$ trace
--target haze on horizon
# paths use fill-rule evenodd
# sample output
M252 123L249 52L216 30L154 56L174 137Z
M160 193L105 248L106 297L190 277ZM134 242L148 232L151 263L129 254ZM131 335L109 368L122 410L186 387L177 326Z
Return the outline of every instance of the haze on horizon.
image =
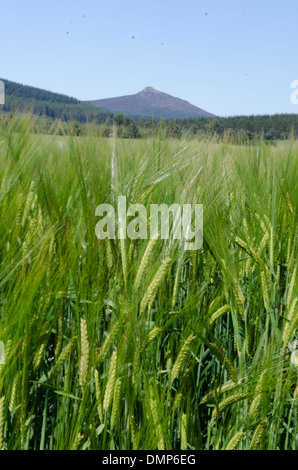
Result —
M297 28L298 4L296 0L272 1L264 0L261 4L255 0L199 0L148 2L112 0L108 2L89 0L38 1L34 0L22 1L16 0L1 5L0 54L0 76L16 82L70 95L82 100L94 100L134 94L148 86L188 101L192 104L217 115L298 113L298 106L290 102L292 80L298 80L297 51Z

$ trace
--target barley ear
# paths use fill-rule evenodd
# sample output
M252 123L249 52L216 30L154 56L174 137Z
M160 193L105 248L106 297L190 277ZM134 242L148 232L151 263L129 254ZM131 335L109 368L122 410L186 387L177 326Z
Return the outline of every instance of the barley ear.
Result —
M74 338L72 338L69 342L63 349L60 354L56 362L52 368L49 372L48 377L49 382L53 381L56 378L63 366L65 361L67 360L70 354Z
M187 445L187 417L185 413L182 414L181 423L181 450L187 450L188 446Z
M250 421L251 421L257 417L260 406L262 401L264 382L267 370L264 370L261 374L255 389L254 397L250 406L248 413L248 417Z
M242 393L240 393L228 397L221 401L217 407L213 410L212 414L212 418L216 418L220 415L231 406L236 403L246 398L246 394Z
M72 451L75 450L79 450L80 447L82 443L82 441L84 437L80 432L76 437L72 445L71 449Z
M120 395L121 391L121 378L117 379L114 389L113 402L112 412L111 419L111 423L110 427L112 431L116 425L118 416L119 415L118 410L119 412Z
M220 308L214 313L212 315L210 318L209 322L209 326L213 326L212 325L216 320L222 316L231 309L229 305L224 305L224 306Z
M244 438L245 434L244 432L239 431L233 436L225 448L225 450L235 450L236 448L242 440Z
M81 330L81 354L79 372L79 382L82 388L83 387L84 387L87 381L89 364L89 346L88 337L87 324L85 319L81 318L80 328Z
M249 448L249 450L256 450L260 445L261 447L264 436L266 428L266 421L265 419L261 421L256 428L252 436L251 441Z
M151 411L155 428L156 438L157 436L157 444L158 450L165 450L165 445L164 440L161 423L159 418L160 412L155 399L153 398L154 397L150 398L150 403Z
M137 272L134 284L135 289L138 289L141 283L143 275L147 266L155 245L158 239L159 238L151 238L148 243L142 258Z
M140 314L142 314L145 310L148 305L149 309L149 311L154 300L159 286L164 276L171 261L171 258L167 257L156 273L151 282L141 302L140 307Z
M177 377L178 376L182 366L184 360L189 350L191 342L195 339L195 336L191 334L186 340L183 345L177 357L172 369L171 374L171 381L173 382Z
M105 396L104 394L103 408L107 411L111 404L113 397L114 389L116 380L117 364L117 350L115 350L112 355L110 363L108 378L108 380L106 385Z
M238 377L236 372L231 362L219 346L215 343L211 343L207 342L207 344L210 349L215 355L219 360L228 373L230 377L234 382L234 383L238 383Z

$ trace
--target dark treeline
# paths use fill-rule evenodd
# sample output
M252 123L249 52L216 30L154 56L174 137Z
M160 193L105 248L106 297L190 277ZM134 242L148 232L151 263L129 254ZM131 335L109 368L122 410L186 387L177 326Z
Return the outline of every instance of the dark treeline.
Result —
M167 137L180 138L184 136L194 136L205 137L216 136L220 138L225 138L232 142L240 143L257 139L262 138L269 141L285 140L293 136L298 137L298 114L277 114L275 115L246 116L184 119L150 120L145 118L136 120L120 115L115 116L113 121L116 123L119 137L128 137L135 138L145 136L149 137L157 131L163 132ZM109 135L109 125L107 125L106 134Z
M262 137L266 140L282 140L287 139L293 135L297 138L298 132L298 114L276 114L274 115L267 115L224 117L206 118L180 119L161 121L157 124L165 129L168 135L179 138L183 135L216 135L220 137L229 137L231 141L233 138L238 141L251 140L258 137ZM139 127L145 129L150 129L157 123L143 119L137 122Z
M5 104L0 108L5 112L13 112L17 110L28 112L32 111L35 115L56 119L67 122L73 120L81 123L85 123L89 121L93 121L100 123L113 116L113 115L90 104L65 95L51 92L30 86L26 86L6 80L2 79L5 86Z

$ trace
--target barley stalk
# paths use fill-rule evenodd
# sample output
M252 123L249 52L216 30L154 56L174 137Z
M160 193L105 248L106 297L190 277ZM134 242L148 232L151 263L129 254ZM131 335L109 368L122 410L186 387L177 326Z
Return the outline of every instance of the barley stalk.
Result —
M190 346L192 342L195 338L195 336L191 334L186 340L183 345L177 357L172 369L171 374L171 381L173 382L179 374L181 368L184 360L189 350Z
M54 381L57 376L62 368L65 362L69 357L71 351L73 340L74 339L71 339L68 344L64 347L59 356L56 363L49 372L48 377L49 382Z
M240 393L228 397L219 403L217 407L213 410L212 414L212 418L216 418L219 416L226 410L234 404L239 402L240 401L245 399L247 395L244 393Z
M249 450L255 450L257 449L259 445L261 445L265 433L266 427L266 421L265 419L261 421L256 428L251 439Z
M157 437L157 444L158 450L165 450L164 438L163 436L162 427L159 418L160 413L155 399L154 398L150 398L150 403L151 411L155 428L155 433Z
M234 389L240 385L237 383L231 382L227 382L227 383L210 392L209 392L204 396L200 402L200 404L208 403L211 401L215 401L216 397L221 394L223 394Z
M31 182L29 191L27 195L24 207L24 209L22 221L21 223L22 227L25 225L25 222L27 218L29 211L33 209L34 207L34 201L36 194L35 195L33 191L34 187L34 181L32 180Z
M98 359L98 362L103 362L106 357L111 347L114 343L117 336L121 328L125 322L127 318L127 312L125 311L123 312L122 312L115 324L112 326L111 330L107 336L101 348Z
M270 308L269 303L270 305L269 296L267 282L266 277L264 271L262 271L261 274L261 282L263 298L265 308L267 313L270 311Z
M245 252L251 256L252 256L256 263L260 264L260 259L256 251L244 241L237 236L235 237L235 241Z
M148 304L151 306L154 300L159 286L164 276L171 261L171 257L170 259L169 257L165 259L163 263L158 270L152 280L143 298L140 305L140 314L142 314L145 310Z
M79 449L81 445L84 438L84 437L80 432L76 437L71 447L71 449L72 451L77 450Z
M98 369L95 369L94 374L95 384L96 398L97 404L97 408L99 416L101 423L105 422L104 421L103 413L103 409L101 399L101 392L99 378L99 374L97 370Z
M241 288L238 282L234 277L233 280L232 284L234 293L236 298L236 302L239 310L239 312L242 318L244 318L244 307L245 299Z
M46 342L45 342L41 344L35 354L33 360L33 369L34 371L38 370L39 367L43 356L43 354L47 344Z
M245 435L245 433L240 431L233 436L225 448L225 450L235 450L236 448L243 439Z
M17 373L14 378L13 384L12 387L10 399L9 404L9 410L11 413L14 409L16 405L16 401L17 387L18 383L19 373Z
M181 393L180 391L176 393L175 398L174 400L172 410L174 414L178 408L179 407L183 396L182 391Z
M137 446L137 437L135 427L135 421L134 416L130 415L129 420L129 427L131 434L131 439L133 446L133 450L136 450Z
M143 276L144 273L149 261L158 238L153 238L149 240L149 241L146 248L141 260L135 279L134 285L135 289L138 289L141 283Z
M81 355L79 371L79 382L82 388L83 387L87 384L86 383L88 375L89 361L89 346L88 337L87 324L85 319L81 318L80 326L81 330Z
M112 355L110 363L108 378L103 403L103 407L105 411L107 411L111 404L113 397L114 389L116 380L117 364L117 350L115 350Z
M264 370L260 376L255 389L254 397L250 406L248 413L248 417L251 421L257 417L259 409L261 404L262 398L262 391L267 370Z
M257 213L255 213L255 215L258 220L264 234L268 234L267 235L269 239L268 231L266 226L263 220L259 214Z
M266 232L263 237L260 243L260 246L258 252L258 254L260 257L263 252L267 244L267 242L269 238L269 236L267 232Z
M213 326L212 325L216 320L222 316L228 311L230 310L230 306L228 305L224 305L224 306L220 308L214 313L212 315L209 320L209 326Z
M219 346L215 343L211 343L207 342L207 344L210 349L220 361L227 371L231 379L236 383L238 383L238 379L237 374L231 362L226 356L225 354Z
M144 351L149 344L157 337L161 330L161 327L155 327L149 332L142 345L141 350Z
M113 430L117 422L118 416L120 398L121 386L121 378L117 379L114 390L113 401L112 413L111 418L111 423L110 427L112 431Z
M181 450L187 450L188 446L187 445L187 417L185 413L182 414L181 423Z

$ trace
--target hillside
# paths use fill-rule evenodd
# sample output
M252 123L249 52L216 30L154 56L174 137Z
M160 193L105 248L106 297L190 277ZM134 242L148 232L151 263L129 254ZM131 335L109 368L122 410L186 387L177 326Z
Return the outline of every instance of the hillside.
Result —
M34 87L20 84L4 79L0 79L4 82L5 88L5 105L1 105L1 110L5 112L10 112L15 110L26 111L33 111L34 114L51 118L60 119L64 121L76 120L80 122L85 122L93 120L101 122L112 114L98 108L89 103L80 101L75 98Z
M184 100L172 96L154 89L153 87L147 87L136 94L104 99L92 100L88 102L99 107L110 111L114 113L121 113L127 115L160 118L180 118L213 117L214 115L202 109L195 106Z

